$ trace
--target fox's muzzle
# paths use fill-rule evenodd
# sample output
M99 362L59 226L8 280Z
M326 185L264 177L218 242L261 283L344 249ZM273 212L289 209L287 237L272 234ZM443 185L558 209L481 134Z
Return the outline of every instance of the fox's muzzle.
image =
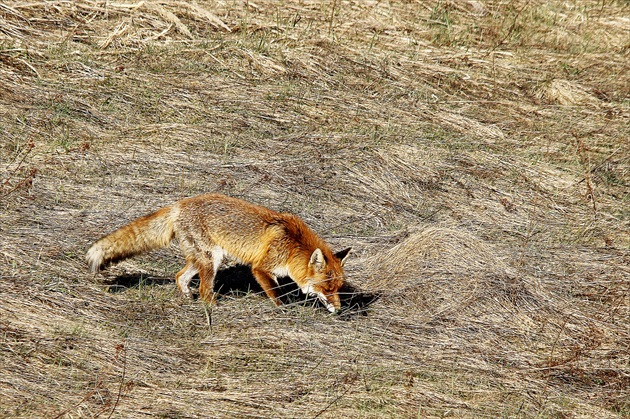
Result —
M339 295L337 293L333 294L325 295L318 292L318 297L321 301L331 313L338 313L341 307Z

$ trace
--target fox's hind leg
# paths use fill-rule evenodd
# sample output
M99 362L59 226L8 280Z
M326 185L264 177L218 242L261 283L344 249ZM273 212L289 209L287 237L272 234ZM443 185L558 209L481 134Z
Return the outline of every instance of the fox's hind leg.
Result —
M192 294L189 287L189 284L191 280L199 271L195 266L193 257L186 257L186 264L184 268L178 272L176 276L176 280L178 287L184 296L188 298L192 298Z

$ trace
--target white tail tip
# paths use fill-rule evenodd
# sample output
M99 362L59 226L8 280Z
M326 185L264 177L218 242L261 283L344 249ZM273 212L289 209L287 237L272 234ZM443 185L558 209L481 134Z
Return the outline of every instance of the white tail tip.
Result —
M89 266L90 272L98 272L100 268L103 263L104 257L104 253L102 247L98 244L94 244L88 251L86 255L86 260Z

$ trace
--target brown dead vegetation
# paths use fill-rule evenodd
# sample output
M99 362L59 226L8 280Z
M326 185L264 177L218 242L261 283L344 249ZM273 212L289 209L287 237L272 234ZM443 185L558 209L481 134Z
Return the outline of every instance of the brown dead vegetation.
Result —
M40 2L6 1L0 8L0 417L624 417L630 415L630 226L628 4L623 2L462 1L400 2L304 1L297 2L53 1ZM213 190L297 214L338 249L352 245L345 314L334 318L286 285L288 306L278 311L247 278L247 269L228 267L217 281L225 293L215 308L181 298L171 279L183 263L175 247L126 261L95 277L88 274L83 255L93 241L124 223L182 197Z

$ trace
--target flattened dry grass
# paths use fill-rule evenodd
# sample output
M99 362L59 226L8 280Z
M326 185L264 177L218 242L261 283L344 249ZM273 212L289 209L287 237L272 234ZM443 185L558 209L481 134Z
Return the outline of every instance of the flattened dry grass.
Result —
M628 6L622 2L362 2L182 2L169 0L132 3L83 1L11 2L0 4L0 198L0 417L624 417L630 414L630 300L628 49ZM94 240L126 222L179 198L209 191L221 192L300 215L337 248L355 247L348 265L348 310L337 319L301 296L291 295L289 306L277 311L253 284L239 284L213 307L182 299L171 279L183 263L175 247L128 260L95 277L89 275L82 256ZM225 291L247 271L225 269L218 281Z

